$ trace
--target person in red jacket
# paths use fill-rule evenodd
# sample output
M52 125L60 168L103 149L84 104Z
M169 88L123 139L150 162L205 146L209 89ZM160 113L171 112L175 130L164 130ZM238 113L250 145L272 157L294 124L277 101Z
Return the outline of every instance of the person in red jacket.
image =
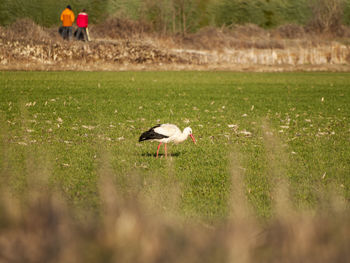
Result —
M72 26L75 19L75 16L70 5L68 5L65 10L61 13L61 17L60 18L62 22L62 35L63 39L69 40L71 38L72 32Z
M82 40L85 41L85 40L89 41L89 37L87 33L88 21L88 14L87 14L85 9L82 9L82 10L78 15L76 22L78 27L78 29L76 33L76 37L78 40Z

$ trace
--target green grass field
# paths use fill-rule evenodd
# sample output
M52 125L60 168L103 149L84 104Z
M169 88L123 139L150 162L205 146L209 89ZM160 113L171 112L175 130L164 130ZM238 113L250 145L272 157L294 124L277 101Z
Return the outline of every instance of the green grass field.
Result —
M0 72L0 120L1 126L0 179L1 187L8 189L15 195L26 196L31 185L46 180L50 188L60 190L73 206L94 209L99 207L99 178L105 173L111 174L117 190L124 195L131 193L140 193L160 209L191 218L197 218L210 222L227 217L230 212L230 202L234 185L231 180L232 174L239 174L244 184L244 192L258 217L267 218L273 214L276 186L281 182L287 182L292 203L298 209L314 208L329 193L333 191L350 200L350 75L346 73L240 73L218 72L6 72ZM137 142L141 133L157 123L174 123L182 129L190 125L198 142L196 146L189 140L179 145L169 145L170 157L155 159L157 142Z

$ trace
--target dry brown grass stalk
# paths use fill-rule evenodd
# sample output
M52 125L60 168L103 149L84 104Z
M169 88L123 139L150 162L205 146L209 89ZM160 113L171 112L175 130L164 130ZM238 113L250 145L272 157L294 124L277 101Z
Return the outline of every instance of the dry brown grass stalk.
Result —
M267 120L263 120L262 127L264 141L264 145L268 162L268 172L272 187L273 187L271 196L274 208L275 213L278 218L286 218L293 217L293 212L290 193L289 192L289 184L287 170L288 166L290 165L288 155L286 152L287 145L283 145L281 141L276 134L274 130L270 128L270 125Z

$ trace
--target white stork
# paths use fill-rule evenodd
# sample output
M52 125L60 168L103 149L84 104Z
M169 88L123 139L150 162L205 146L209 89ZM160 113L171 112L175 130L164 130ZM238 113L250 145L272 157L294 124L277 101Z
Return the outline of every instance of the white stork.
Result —
M158 124L147 131L141 134L140 139L139 137L139 142L147 140L150 140L159 142L158 148L157 149L157 153L156 157L158 157L159 150L162 143L164 143L165 153L165 157L167 157L167 143L172 142L176 144L180 143L186 140L189 135L193 141L196 145L196 143L195 139L192 133L192 129L190 127L186 127L181 133L181 131L176 125L172 124Z

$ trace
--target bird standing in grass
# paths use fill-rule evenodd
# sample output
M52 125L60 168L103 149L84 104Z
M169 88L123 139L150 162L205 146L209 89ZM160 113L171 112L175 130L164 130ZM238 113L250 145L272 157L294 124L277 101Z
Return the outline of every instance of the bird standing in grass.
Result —
M147 131L141 134L140 139L139 137L139 142L147 140L150 140L159 142L159 145L158 145L156 157L158 157L160 147L164 142L165 156L166 158L167 156L167 143L172 142L176 144L180 143L186 140L189 135L193 141L196 145L196 143L195 139L192 133L192 129L190 127L186 127L182 132L176 125L172 124L158 124Z

